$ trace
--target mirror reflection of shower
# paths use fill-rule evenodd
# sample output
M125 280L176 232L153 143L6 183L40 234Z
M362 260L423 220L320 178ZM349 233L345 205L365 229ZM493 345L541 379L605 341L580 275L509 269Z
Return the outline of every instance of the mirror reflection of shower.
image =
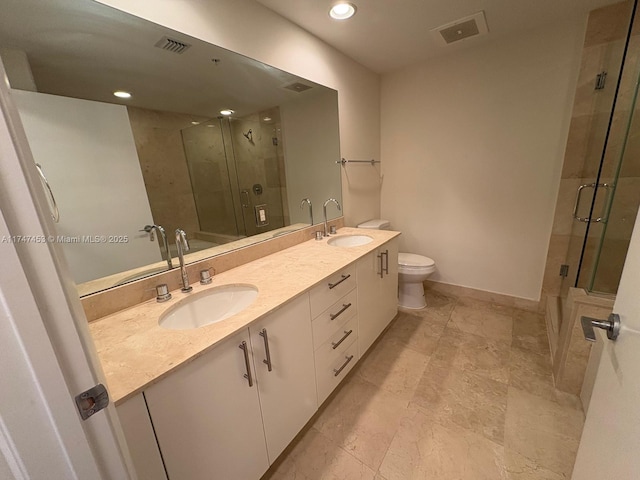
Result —
M181 130L199 224L199 229L192 234L197 248L201 242L203 248L223 244L249 236L283 227L289 224L284 166L284 156L280 141L276 141L280 134L280 110L276 107L271 109L240 117L219 117Z

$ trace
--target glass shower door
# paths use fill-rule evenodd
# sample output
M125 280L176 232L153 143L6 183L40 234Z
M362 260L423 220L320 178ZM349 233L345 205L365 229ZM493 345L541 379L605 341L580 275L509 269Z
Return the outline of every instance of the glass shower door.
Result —
M575 194L575 202L566 258L567 274L562 280L560 298L565 300L570 287L589 288L592 276L600 250L601 240L604 236L607 212L611 202L619 160L619 155L628 118L624 105L629 103L629 66L625 66L632 54L626 52L631 42L627 40L633 9L633 2L628 2L623 12L623 19L606 42L595 36L595 40L587 37L583 53L581 83L577 89L571 128L574 132L582 128L582 135L572 135L577 141L567 146L566 159L572 156L578 160L572 163L565 160L563 178L571 177Z
M607 152L611 162L615 167L611 181L611 199L607 202L601 229L602 230L595 256L593 267L588 274L588 283L586 287L589 291L606 294L616 294L640 203L640 117L637 113L640 76L640 66L638 62L640 51L640 38L632 34L629 46L629 51L621 85L618 103L614 117L620 125L613 138L615 143L611 144L611 152Z

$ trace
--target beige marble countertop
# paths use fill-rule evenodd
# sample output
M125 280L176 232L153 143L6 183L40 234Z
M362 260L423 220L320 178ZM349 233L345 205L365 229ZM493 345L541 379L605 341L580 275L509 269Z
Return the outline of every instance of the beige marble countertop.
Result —
M366 245L351 247L334 247L327 245L327 238L321 241L311 240L214 276L212 284L204 286L192 278L193 291L186 295L178 290L172 292L173 298L163 304L152 300L91 322L89 326L107 381L111 400L118 405L161 379L184 364L207 352L219 342L280 307L288 301L305 292L334 272L350 264L401 233L392 231L340 228L337 235L357 234L371 236L373 241ZM259 294L255 301L243 311L223 321L195 329L185 330L169 330L158 327L158 321L163 312L190 296L214 287L228 284L252 284L258 288Z

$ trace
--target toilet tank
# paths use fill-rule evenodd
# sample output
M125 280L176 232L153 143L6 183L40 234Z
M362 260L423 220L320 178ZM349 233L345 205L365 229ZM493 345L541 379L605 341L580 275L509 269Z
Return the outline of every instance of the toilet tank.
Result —
M390 230L390 223L388 220L380 219L372 219L357 225L357 228L369 229L386 230Z

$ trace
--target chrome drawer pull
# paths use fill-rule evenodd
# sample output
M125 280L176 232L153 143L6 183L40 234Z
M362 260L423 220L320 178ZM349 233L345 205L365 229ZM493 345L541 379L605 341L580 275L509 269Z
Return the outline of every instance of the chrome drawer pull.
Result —
M342 371L350 362L354 357L352 354L351 356L345 357L346 359L345 363L338 369L334 369L334 376L336 376L337 377Z
M330 290L331 289L332 289L340 284L349 278L350 278L350 274L348 275L344 275L340 276L343 278L337 282L333 284L329 283L328 285Z
M253 387L253 381L250 366L250 362L247 344L246 345L246 341L242 341L242 342L239 346L239 348L243 350L246 370L247 373L242 376L248 380L249 387Z
M265 353L266 359L263 360L263 363L267 365L269 373L270 372L272 371L272 366L270 352L267 332L266 328L263 328L259 333L259 335L263 337L265 348Z
M343 304L343 306L338 312L334 314L330 314L330 320L333 320L339 316L344 312L350 307L352 306L352 303L347 303L349 304Z
M381 255L384 255L385 261L384 273L389 274L389 251L388 249L384 251L386 252L382 252Z
M353 330L348 330L350 331L344 331L344 336L337 342L332 342L332 349L336 349L352 332L353 334Z

